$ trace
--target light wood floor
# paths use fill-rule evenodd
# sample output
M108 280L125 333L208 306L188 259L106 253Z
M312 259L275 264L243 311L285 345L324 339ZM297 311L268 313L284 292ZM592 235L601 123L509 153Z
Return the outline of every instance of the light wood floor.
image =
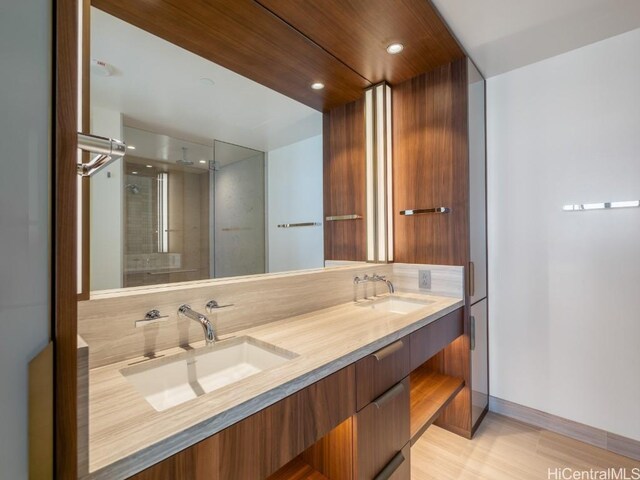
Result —
M563 468L568 467L577 470L599 470L626 467L628 478L632 478L632 468L640 468L640 462L607 451L552 432L533 427L497 414L489 413L481 425L472 442L435 426L430 427L411 449L412 480L545 480L549 478L548 469Z

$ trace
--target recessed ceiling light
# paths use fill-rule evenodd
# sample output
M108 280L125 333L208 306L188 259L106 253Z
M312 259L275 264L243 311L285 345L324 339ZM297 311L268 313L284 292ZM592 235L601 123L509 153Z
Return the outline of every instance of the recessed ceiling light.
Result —
M389 45L388 45L386 49L386 51L390 54L394 55L399 53L403 51L404 47L403 44L399 43L393 43Z
M153 166L151 165L146 165L147 168L153 168Z
M213 86L215 85L215 81L213 79L206 77L204 77L200 79L200 83L206 86Z
M132 145L128 145L127 148L127 149L134 150L136 149L136 147Z
M311 88L315 90L320 90L324 88L326 86L321 82L313 82L315 83L311 84Z
M137 171L133 171L131 172L133 175L137 175L139 173Z
M207 162L207 161L203 159L198 161L200 162L198 163L202 164L206 164Z

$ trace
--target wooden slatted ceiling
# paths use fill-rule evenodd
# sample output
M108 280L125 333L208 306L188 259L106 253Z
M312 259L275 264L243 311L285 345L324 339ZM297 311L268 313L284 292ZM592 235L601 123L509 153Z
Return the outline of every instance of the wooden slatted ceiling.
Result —
M213 1L195 0L93 0L92 5L131 24L305 104L322 111L356 100L362 96L362 91L370 85L368 81L283 21L252 0L219 0ZM310 84L321 80L326 86L324 90L318 91L310 89Z
M383 80L395 84L463 57L464 53L429 0L114 0L92 0L92 5L127 22L318 110L325 111L361 98L364 89ZM406 49L399 55L391 56L386 51L386 46L393 41L401 41ZM318 91L310 89L310 83L322 81L326 89Z

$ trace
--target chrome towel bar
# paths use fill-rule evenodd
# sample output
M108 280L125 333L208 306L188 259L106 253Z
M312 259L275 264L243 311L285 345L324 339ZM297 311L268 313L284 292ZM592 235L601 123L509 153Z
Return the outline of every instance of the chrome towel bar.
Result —
M335 221L354 220L360 219L364 218L360 215L354 214L350 214L346 215L328 216L324 219L327 221Z
M437 213L442 214L451 212L451 209L447 207L437 207L435 208L425 209L421 209L403 210L399 212L401 216L402 215L409 216L426 214Z
M82 176L90 176L97 172L112 162L125 156L126 150L126 144L119 140L92 135L77 133L77 147L81 150L96 155L87 163L77 163L77 173Z
M277 227L280 228L287 228L300 227L317 226L321 226L322 224L318 222L303 222L301 223L296 223L278 224Z
M636 200L634 201L628 201L606 202L598 203L582 204L564 205L563 208L564 211L581 211L596 210L607 209L630 208L635 208L640 207L640 200Z

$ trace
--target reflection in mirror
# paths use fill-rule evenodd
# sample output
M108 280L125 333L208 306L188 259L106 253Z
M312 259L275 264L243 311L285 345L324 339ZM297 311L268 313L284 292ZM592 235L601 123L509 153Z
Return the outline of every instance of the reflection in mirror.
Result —
M91 178L91 219L90 236L91 290L101 290L323 267L322 146L322 114L308 107L96 9L91 9L91 58L107 64L107 68L94 61L91 78L91 133L124 140L128 147L125 159L114 162Z

